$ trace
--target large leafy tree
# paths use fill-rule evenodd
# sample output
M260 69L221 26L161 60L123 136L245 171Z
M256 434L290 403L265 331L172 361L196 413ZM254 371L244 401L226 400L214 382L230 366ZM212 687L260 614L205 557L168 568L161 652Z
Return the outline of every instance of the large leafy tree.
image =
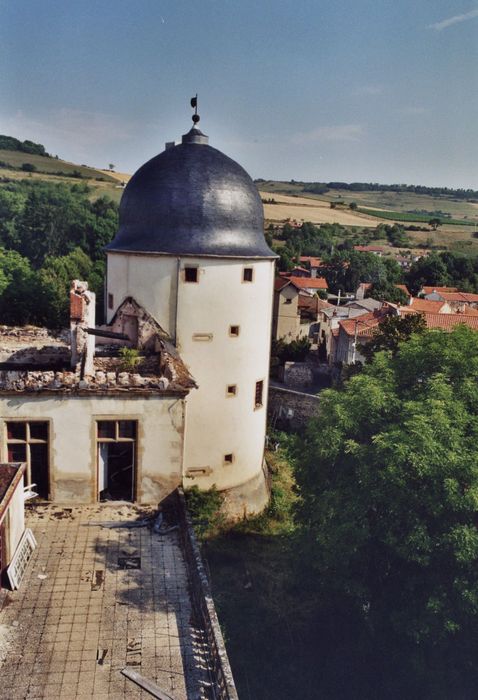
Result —
M345 595L374 628L388 625L418 641L470 635L475 639L478 610L478 334L462 325L451 332L427 331L412 336L395 354L380 351L362 373L351 378L341 390L323 391L319 416L311 421L297 460L297 473L302 503L302 517L311 536L311 547L320 585Z

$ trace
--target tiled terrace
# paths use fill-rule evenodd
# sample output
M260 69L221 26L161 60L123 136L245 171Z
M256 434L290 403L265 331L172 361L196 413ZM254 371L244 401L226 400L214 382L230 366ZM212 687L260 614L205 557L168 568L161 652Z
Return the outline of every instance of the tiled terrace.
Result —
M188 579L177 530L165 535L155 534L150 528L112 529L86 524L99 521L133 521L152 513L131 505L66 507L39 506L28 511L27 524L34 532L38 545L19 590L0 597L0 699L5 700L28 698L96 699L147 698L152 696L119 673L125 666L136 671L155 683L175 700L208 698L207 655L202 633L194 624L188 590Z

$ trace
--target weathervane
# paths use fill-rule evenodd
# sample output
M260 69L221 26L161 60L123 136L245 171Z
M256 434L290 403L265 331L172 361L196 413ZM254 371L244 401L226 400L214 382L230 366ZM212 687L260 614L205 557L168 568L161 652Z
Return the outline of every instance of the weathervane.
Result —
M198 108L198 96L196 93L195 97L191 98L191 99L190 103L192 108L196 110L192 117L192 120L195 126L200 120L200 117L197 112Z

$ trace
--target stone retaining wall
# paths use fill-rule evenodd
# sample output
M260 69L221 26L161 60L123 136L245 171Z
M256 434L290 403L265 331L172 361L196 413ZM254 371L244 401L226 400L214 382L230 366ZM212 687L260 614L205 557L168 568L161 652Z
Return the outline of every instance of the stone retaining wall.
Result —
M320 402L320 396L271 385L269 387L268 418L269 424L274 428L276 427L284 429L299 429L304 428L312 416L317 413Z

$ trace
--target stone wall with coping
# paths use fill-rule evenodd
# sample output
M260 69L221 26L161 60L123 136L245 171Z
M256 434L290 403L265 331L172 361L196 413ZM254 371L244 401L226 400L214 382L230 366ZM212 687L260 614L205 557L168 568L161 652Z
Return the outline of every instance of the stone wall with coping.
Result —
M235 685L224 641L216 612L209 582L193 528L191 519L187 510L184 496L182 489L178 489L178 497L177 502L182 544L190 579L191 597L194 609L206 633L211 663L211 678L213 698L219 700L238 700L238 695Z
M310 394L291 389L274 386L269 386L268 416L269 426L287 429L288 428L296 430L304 428L312 416L316 415L320 404L320 398L318 395Z

